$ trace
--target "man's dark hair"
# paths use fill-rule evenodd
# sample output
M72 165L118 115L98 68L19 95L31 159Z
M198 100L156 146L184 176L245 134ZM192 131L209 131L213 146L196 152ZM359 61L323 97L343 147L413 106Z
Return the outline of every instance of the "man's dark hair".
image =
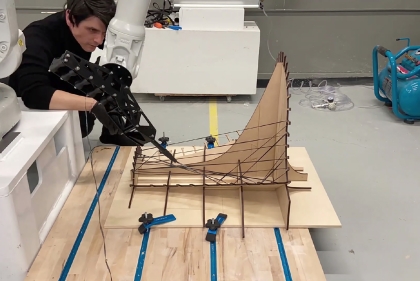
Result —
M69 19L73 25L78 26L80 22L92 16L99 18L107 27L111 20L115 15L116 9L116 5L114 0L67 0L66 9L69 10Z

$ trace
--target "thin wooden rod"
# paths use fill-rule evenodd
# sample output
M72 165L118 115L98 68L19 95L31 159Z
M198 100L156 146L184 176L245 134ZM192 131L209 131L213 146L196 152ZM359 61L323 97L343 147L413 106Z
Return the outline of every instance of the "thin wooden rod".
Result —
M166 160L162 160L152 161L148 162L147 167L142 168L141 170L146 171L156 169L161 169L164 164L168 166L171 166L168 160L170 159L164 159ZM239 152L252 151L252 155L261 150L265 148L270 148L273 146L269 146L254 148L244 149ZM223 165L234 164L236 165L238 163L213 163L209 162L211 163L205 163L207 167L208 166L218 166ZM225 154L234 153L238 153L238 151L226 151L226 152L211 154L206 155L209 156L213 156L218 155L220 156ZM204 163L199 161L197 162L192 164L188 164L188 167L192 167L197 166L201 167ZM256 161L244 161L243 164L248 163L253 163ZM288 147L285 145L275 145L275 147ZM198 158L200 156L194 156L187 159ZM265 161L276 160L277 158L276 159L264 160L259 160L261 161ZM182 158L179 160L184 160L188 158L187 157L186 158ZM139 171L141 167L140 167L135 170ZM174 166L172 167L176 167L178 166ZM248 159L249 157L245 158ZM236 166L234 169L237 168ZM152 158L154 157L149 157Z
M227 184L227 183L219 179L212 179L210 176L206 175L207 178L215 182L216 183L220 183L220 181L221 181ZM189 168L187 166L188 170L193 171L196 173L200 174L200 173L197 169ZM176 154L175 149L173 154L175 157L175 152ZM147 171L147 169L143 169L143 171ZM171 164L172 166L172 162L171 160ZM155 151L154 155L156 153ZM149 157L148 161L150 159Z
M289 174L288 173L289 168L287 168L286 171L279 176L275 179L273 180L276 181L280 178L284 176L286 173L286 176ZM286 182L290 182L288 180L288 178L287 176L286 179L285 183Z
M268 126L280 124L290 122L288 121L278 121L276 122L259 125L254 127L244 128L244 129L227 132L216 134L218 135L213 135L214 137L219 136L226 134L235 133L233 132L241 131L243 132L249 130L256 129ZM178 144L194 141L205 139L208 136L202 136L204 137L200 137L192 139L182 141L174 143L171 143L172 146ZM155 149L155 147L152 147L148 148L143 148L143 151L154 149Z
M138 170L152 158L150 157L148 157L146 161L144 161L139 165L141 166L137 168L137 166L135 170ZM154 152L153 155L154 155L158 152L160 151L158 150Z
M232 184L229 182L223 181L222 180L223 184L215 177L219 176L224 175L226 174L222 172L215 172L211 171L210 176L207 170L206 171L206 178L218 185L228 184ZM258 184L264 181L263 179L259 177L243 176L243 179L250 181L255 184ZM157 173L149 173L149 175L156 176L162 176L167 174L165 173L159 173L155 172ZM192 176L192 174L178 174L177 172L176 176L179 177L187 176ZM259 170L253 170L253 172L266 172L270 170L265 169L261 169ZM197 171L197 176L202 175L202 173L198 172ZM237 177L233 175L232 175L228 177L235 178Z
M180 169L181 171L176 172L176 175L181 176L189 176L194 175L189 172L184 172L181 168L175 167L161 167L161 169L169 169L173 170L176 169ZM167 175L167 171L157 171L157 168L156 171L150 171L146 174L148 175L157 176ZM268 172L272 171L273 168L259 168L255 167L254 169L248 171L251 172ZM223 172L220 172L212 170L207 169L207 172L214 176L219 175L224 175L227 173ZM229 177L234 178L236 179L236 175L232 173L228 175ZM253 179L262 179L263 177L262 175L260 178L250 177L248 178ZM203 166L207 167L209 166L203 164L200 168L204 167ZM280 161L284 161L286 159L280 159L276 162ZM135 172L139 175L143 174L139 172ZM198 170L198 168L193 168L193 170ZM186 166L190 169L192 167ZM202 176L201 172L199 175Z
M293 187L287 186L288 189L304 190L310 190L313 188L309 187Z
M209 162L211 163L205 163L206 167L213 166L231 165L235 165L238 163L234 162L229 162L217 163L213 163ZM158 170L162 168L161 163L157 162L155 162L147 164L149 165L158 166L156 167L147 169L150 170L154 170L154 169ZM261 160L258 162L266 162L277 161L282 160L287 158L280 159L278 158L271 158L269 159ZM203 163L199 163L195 164L188 164L188 167L202 167L203 165ZM243 164L248 164L253 163L256 161L254 160L250 161L246 161L240 162Z
M258 139L248 140L249 141L236 142L233 144L228 144L220 146L217 147L219 148L225 146L230 146L250 143L260 141L267 140L261 147L253 148L242 149L241 151L253 151L251 150L257 151L263 148L267 148L271 147L271 145L267 146L263 146L266 144L271 140L276 137L279 133L278 131L275 135L270 137ZM237 151L226 151L224 152L210 153L206 155L209 156L219 156L225 154L233 153L237 153ZM197 158L200 156L198 155L194 155L190 156L186 156L181 158L182 160L187 159ZM162 162L166 160L167 159L163 160L157 159L156 161L152 161L148 164L152 164ZM152 158L155 159L159 157L155 156L148 156L148 158ZM282 138L288 134L286 133L282 136ZM281 128L279 131L280 131L286 128ZM284 145L278 145L281 146L286 146Z
M205 167L203 167L203 180L202 189L203 195L202 199L203 203L202 201L203 209L202 211L203 217L202 216L203 221L203 227L205 227L205 185L206 187L205 180L206 174Z
M203 227L205 227L205 194L205 188L206 184L205 181L206 177L206 173L205 166L203 168L203 180L202 185L203 199L202 197L203 203L203 208L202 212L203 218L202 216L203 222ZM206 160L206 146L204 146L203 161L204 163Z
M250 181L254 183L258 183L267 180L262 177L243 176L243 178ZM225 175L225 173L224 172L220 172L210 171L206 170L206 177L212 176L212 178L216 178L217 180L217 176ZM174 175L178 178L187 177L200 176L203 174L201 173L194 175L190 173L174 173ZM150 172L149 171L148 176L153 176L158 177L162 176L167 175L167 172ZM272 168L268 169L254 169L247 172L251 173L249 172L260 173L258 172L264 173L269 172L273 169ZM237 176L232 174L233 175L229 175L229 177L225 177L224 184L228 184L230 183L226 181L231 178L233 179L237 179ZM210 179L217 184L221 183L220 182L216 180Z
M206 178L216 183L217 184L219 184L221 180L213 177L209 176L207 172L206 174ZM201 175L199 170L198 169L188 168L188 169L193 171L199 175ZM229 184L227 182L223 181L221 181L225 184ZM218 174L213 172L212 175L216 175Z
M261 183L263 182L255 183L243 182L243 186L250 186L248 187L255 186L270 186L287 184L290 182L273 182ZM145 184L137 184L133 186L136 188L159 188L166 187L166 185L164 184L157 185L155 184L143 185ZM206 184L205 186L210 188L219 187L224 187L222 188L240 186L240 184L238 183L226 183L228 184L224 184L212 185ZM203 187L203 184L199 183L201 184L172 184L171 183L170 188L177 187L190 187L192 188Z
M168 200L169 193L170 181L171 175L171 171L169 171L167 180L166 189L166 194L165 199L164 210L163 214L165 217L166 213Z
M177 149L174 149L173 156L175 159L176 150ZM172 159L170 164L172 165L173 164L173 160Z
M210 176L207 173L205 177L212 181L216 183L218 183L221 181L226 184L228 183L224 181ZM202 175L200 170L192 168L190 168L187 166L186 165L187 170L188 170L197 174L198 175ZM159 169L165 168L180 169L184 169L181 167L174 166L172 167L168 166L170 167L160 167ZM160 173L158 172L153 173L149 172L148 172L149 176L151 174L157 175ZM141 171L149 171L149 169L144 169ZM192 174L186 173L182 174L185 175L190 175Z
M241 167L241 163L239 159L238 162L239 175L240 181L240 188L241 206L241 214L242 232L242 238L245 238L244 221L244 206L243 183Z
M281 158L277 160L274 164L272 169L270 169L269 173L266 175L263 181L267 180L268 177L271 176L272 173L282 164L285 159L283 158ZM286 153L284 152L281 154L283 155ZM281 161L280 162L280 163L277 162Z
M139 146L138 145L135 149L133 156L133 160L135 160L142 156L143 156L141 147ZM134 166L136 163L136 161L134 161L133 164Z
M131 171L132 184L132 188L130 197L128 207L130 210L132 203L133 199L135 190L136 179L136 175L135 171L137 163L137 158L141 156L142 154L142 150L140 146L139 146L135 148L135 149L133 157L133 168Z
M132 187L131 196L130 196L128 208L130 209L131 207L132 202L135 189L135 181L134 170L131 170L132 178Z
M280 131L276 132L276 134L269 138L263 145L263 146L267 143L272 139L276 137L279 133L279 132ZM252 153L247 157L243 160L248 160L255 152L259 151L260 148L256 148L258 149ZM227 173L225 174L227 175L231 173L232 173L233 170L238 168L236 167L234 168ZM284 135L279 139L279 140L283 139ZM287 134L286 132L285 136ZM223 176L222 179L224 178Z
M256 160L254 164L250 167L248 169L244 174L245 174L257 163L271 150L277 146L275 145L283 139L283 137L281 138L274 143L275 144L271 146L258 160Z
M288 97L286 101L286 109L287 107L286 116L286 120L289 120L289 113L290 113L289 109L289 105L290 99L289 101L290 96L288 94ZM287 74L287 78L288 76L288 70L287 72L288 63L286 59L286 57L283 52L284 57L283 62L285 67L285 71ZM288 173L289 169L287 161L285 162L286 174L286 181L289 182L289 175ZM288 159L289 159L288 152L286 148L285 153L285 158ZM291 122L287 122L286 125L286 132L288 132L288 127L290 123ZM290 201L290 196L288 187L286 185L288 195ZM286 136L286 142L285 142L288 146L288 139L289 135ZM289 212L288 217L290 214L290 204L289 207ZM290 225L287 225L287 229L288 227ZM288 88L287 91L288 93ZM280 102L279 105L280 107Z
M226 173L222 172L210 171L212 176L218 176L223 175L225 177L227 176ZM260 178L248 177L247 178L247 179L254 182L255 183L256 183L255 180L261 181L260 180ZM218 184L221 182L223 182L225 184L229 184L229 183L222 180L223 178L222 176L222 179L220 179L215 183ZM234 177L234 175L232 174L229 175L230 177ZM206 178L207 177L209 177L207 172Z
M228 184L222 180L229 175L235 168L233 168L230 172L222 174L223 174L222 178L218 179L214 179L212 178L207 174L206 173L206 177L215 182L218 184L218 183L222 182L226 184ZM269 150L264 153L264 155L258 160L260 160L276 145L271 145L270 147L269 145ZM200 174L200 171L194 169L189 167L188 170L191 170L199 174ZM246 160L251 156L257 151L262 148L259 148L255 151L244 160ZM288 135L286 134L282 136L275 144L282 140L285 135ZM246 171L248 172L257 162L256 162ZM143 169L143 171L146 171L151 169ZM278 133L277 134L270 138L271 139L277 135ZM248 177L248 180L251 180L251 177ZM144 165L147 161L143 163L141 164ZM256 179L259 180L261 179Z

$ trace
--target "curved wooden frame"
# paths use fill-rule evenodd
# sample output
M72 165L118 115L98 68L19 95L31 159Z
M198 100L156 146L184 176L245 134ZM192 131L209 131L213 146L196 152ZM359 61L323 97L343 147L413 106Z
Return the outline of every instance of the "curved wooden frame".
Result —
M191 147L168 147L179 163L173 163L154 147L134 147L130 159L125 168L105 225L106 228L138 228L138 220L142 212L153 213L154 217L170 213L174 214L177 220L163 227L205 227L207 213L216 216L220 211L229 214L223 227L241 227L244 236L244 227L284 227L288 229L292 220L292 227L337 227L342 226L304 148L289 148L288 143L289 109L288 76L286 57L281 52L277 59L274 71L268 85L246 127L238 135L236 141L228 137L228 143L208 150L205 145L201 148ZM300 172L304 169L293 167L288 159L291 152L299 164L303 165L306 172Z
M289 97L288 90L290 86L287 82L289 74L287 70L287 63L284 54L280 53L272 76L264 93L251 118L243 131L239 135L238 139L225 145L218 146L210 150L205 146L198 151L187 155L181 155L176 158L183 166L175 164L154 155L145 158L141 147L137 147L133 160L132 179L132 193L129 206L131 208L132 198L136 188L166 187L168 192L171 187L202 187L205 194L205 189L241 187L241 194L244 188L267 189L275 189L282 193L282 197L286 197L288 202L286 220L288 226L290 207L290 199L288 185L292 181L307 181L307 174L297 172L289 163L287 152L288 127L290 123L289 118ZM205 196L203 196L203 207L205 204ZM154 183L149 183L152 176ZM138 183L147 181L148 183Z

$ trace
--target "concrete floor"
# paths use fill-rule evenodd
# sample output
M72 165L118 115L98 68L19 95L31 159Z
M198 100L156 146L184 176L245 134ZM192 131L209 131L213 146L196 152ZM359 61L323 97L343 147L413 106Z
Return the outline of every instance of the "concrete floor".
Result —
M390 110L375 99L372 89L362 86L352 86L338 89L343 93L349 96L355 104L353 109L340 112L321 112L300 106L299 101L305 96L297 89L292 90L290 119L292 123L290 127L290 146L305 146L308 151L328 194L343 225L342 229L320 229L310 230L328 281L404 281L419 280L420 272L420 174L417 167L420 157L419 143L420 137L420 124L408 125L395 118ZM158 137L164 131L172 143L209 135L209 107L207 98L168 98L162 103L157 97L138 95L138 100L142 108L158 130ZM227 103L225 98L220 98L218 104L218 124L220 133L244 128L257 104L264 89L259 89L258 95L250 97L234 97L231 103ZM91 144L96 146L101 126L98 126L90 136ZM202 146L204 139L187 143L185 145L197 144Z

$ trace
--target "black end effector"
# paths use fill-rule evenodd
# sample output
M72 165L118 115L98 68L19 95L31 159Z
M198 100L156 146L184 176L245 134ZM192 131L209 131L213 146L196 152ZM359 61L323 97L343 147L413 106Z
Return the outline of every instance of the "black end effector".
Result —
M132 141L132 146L142 146L149 142L157 143L155 140L156 130L142 110L136 101L129 88L131 81L130 74L121 66L110 64L103 66L90 62L68 51L67 51L59 58L54 59L48 70L70 84L76 89L84 93L86 96L91 97L98 101L91 111L102 124L109 130L110 134L118 134L123 135ZM140 118L145 118L148 125L140 125Z

